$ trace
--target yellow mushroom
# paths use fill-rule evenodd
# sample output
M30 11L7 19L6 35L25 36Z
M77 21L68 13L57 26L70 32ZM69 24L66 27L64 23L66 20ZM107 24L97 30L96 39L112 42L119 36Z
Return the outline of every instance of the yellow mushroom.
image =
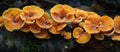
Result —
M29 32L30 30L30 24L25 24L21 29L21 31L25 32Z
M71 32L67 32L63 30L61 33L61 34L64 38L65 39L71 39L72 37L72 36Z
M42 17L44 13L44 10L37 6L31 5L29 6L25 6L23 9L23 11L20 15L22 20L23 20L28 24L33 24L35 21L35 19L38 19Z
M85 30L87 32L91 34L99 33L101 30L101 32L105 32L110 31L113 27L114 23L111 17L107 16L103 16L101 17L90 17L89 19L85 20L85 25L84 23L83 27Z
M98 40L104 40L104 35L99 33L100 34L94 34L94 38Z
M33 33L40 33L41 32L41 28L35 23L34 24L30 24L30 31Z
M91 36L89 33L83 31L83 29L79 27L76 27L73 31L73 37L76 38L76 42L80 44L84 44L88 42L90 40Z
M52 18L55 22L62 23L69 23L73 21L74 19L74 10L71 6L67 5L58 4L56 5L52 8L51 7L50 11Z
M114 19L114 30L116 33L120 33L120 16L116 16Z
M73 22L74 23L78 23L86 19L87 19L88 15L87 11L82 10L75 8L75 16L76 16Z
M9 31L11 31L18 30L24 26L25 22L22 20L21 19L19 14L23 11L22 10L18 8L10 8L6 10L3 12L3 17L6 19L4 23L5 28Z
M53 22L52 18L51 20L49 14L47 13L45 13L41 18L36 20L37 25L42 28L48 29L52 27L53 23Z
M49 30L52 34L60 34L61 33L61 29L62 31L66 26L68 24L62 23L60 23L54 22L53 25Z
M114 35L110 38L115 41L120 41L120 34L116 33L114 33Z
M42 29L40 33L34 34L35 37L39 39L49 39L50 38L48 33L46 29Z

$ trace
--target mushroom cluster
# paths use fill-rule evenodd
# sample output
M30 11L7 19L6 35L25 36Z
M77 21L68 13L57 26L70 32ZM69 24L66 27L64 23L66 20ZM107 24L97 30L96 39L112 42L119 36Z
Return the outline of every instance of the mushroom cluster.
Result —
M36 38L41 39L50 39L50 34L56 35L60 35L64 37L64 39L70 40L68 39L74 38L78 44L84 44L90 41L92 35L95 39L99 40L103 40L105 35L106 36L111 37L111 39L116 41L120 41L120 16L116 16L113 20L110 16L104 15L105 16L101 16L94 12L82 10L83 9L74 8L68 5L64 4L58 4L54 6L50 9L50 14L46 12L41 8L39 6L31 5L23 7L23 9L15 8L10 8L4 11L2 15L1 17L0 15L0 27L4 27L3 26L9 31L12 32L18 30L20 30L24 32L32 32ZM64 30L67 28L69 28L69 30Z

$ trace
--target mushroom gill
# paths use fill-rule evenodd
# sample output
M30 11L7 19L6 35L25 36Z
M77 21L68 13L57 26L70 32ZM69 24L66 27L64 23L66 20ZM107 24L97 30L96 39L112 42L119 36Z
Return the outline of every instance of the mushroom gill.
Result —
M96 34L94 34L94 38L98 40L104 40L104 35L100 33Z

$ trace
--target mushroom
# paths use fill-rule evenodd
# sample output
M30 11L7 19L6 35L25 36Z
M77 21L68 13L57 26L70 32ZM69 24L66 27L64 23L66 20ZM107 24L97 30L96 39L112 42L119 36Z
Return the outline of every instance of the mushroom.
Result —
M43 15L44 14L44 10L37 6L32 5L30 6L26 6L23 8L23 12L20 14L21 18L21 19L25 21L25 23L29 24L33 24L34 23L36 19L40 19Z
M36 22L39 27L47 29L52 27L53 21L54 20L50 19L50 17L48 13L45 13L41 18L36 20Z
M61 33L61 29L62 31L66 26L68 24L62 23L60 23L54 22L53 25L49 30L52 34L60 34Z
M86 19L88 17L88 13L86 11L75 8L75 14L76 18L74 19L73 23L77 23L81 22L81 21Z
M30 24L30 31L33 33L40 33L41 32L41 28L35 23L34 24Z
M74 10L71 6L67 5L58 4L56 5L52 8L51 9L50 11L52 18L55 22L62 23L69 23L73 21L74 19Z
M30 24L25 24L21 29L21 31L25 32L29 32L30 30Z
M71 39L72 38L71 33L72 32L67 32L63 30L61 33L62 36L64 36L64 39Z
M35 37L39 39L49 39L50 37L46 29L42 29L40 33L34 34Z
M114 33L114 34L111 38L111 39L116 41L120 41L120 34L116 33Z
M79 25L81 27L83 27L84 23L85 22L80 22Z
M114 19L114 27L113 27L115 32L118 33L120 33L120 16L116 16Z
M83 29L79 27L76 27L73 31L73 36L76 40L76 42L80 44L84 44L88 42L90 40L91 36L89 33L83 31Z
M113 29L107 32L102 32L103 35L110 37L114 34L114 30Z
M94 38L98 40L104 40L104 35L100 33L96 34L94 34Z
M0 17L0 27L3 26L4 22L5 19L1 16Z
M21 9L17 8L10 8L8 9L3 12L3 16L6 20L5 19L4 25L7 30L13 32L11 31L18 30L23 27L25 23L24 23L23 19L22 21L19 14L23 11Z
M114 23L111 17L107 16L97 17L94 16L93 18L93 16L91 17L86 20L85 21L85 25L84 23L83 27L85 30L87 32L91 34L95 34L101 32L99 31L104 32L110 31L113 27Z

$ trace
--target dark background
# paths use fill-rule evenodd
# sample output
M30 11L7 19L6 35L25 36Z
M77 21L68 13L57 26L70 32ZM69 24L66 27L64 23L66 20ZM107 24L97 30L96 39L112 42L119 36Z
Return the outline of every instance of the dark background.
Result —
M26 33L19 31L9 32L5 29L4 28L3 26L1 29L0 27L0 52L74 52L72 51L77 52L120 52L120 42L114 41L112 41L110 37L106 37L105 35L105 39L102 41L97 40L92 37L90 41L86 44L81 45L81 44L76 43L74 39L69 40L65 40L64 38L59 35L53 36L55 35L50 35L53 37L49 40L42 40L35 38L31 32L27 33ZM15 7L20 8L22 9L24 6L29 5L35 5L39 6L45 10L45 11L49 12L49 11L54 5L59 4L67 4L73 7L78 8L89 11L93 11L99 14L100 15L108 15L113 18L114 18L114 16L120 15L120 0L0 0L0 15L2 15L3 11L9 8Z

